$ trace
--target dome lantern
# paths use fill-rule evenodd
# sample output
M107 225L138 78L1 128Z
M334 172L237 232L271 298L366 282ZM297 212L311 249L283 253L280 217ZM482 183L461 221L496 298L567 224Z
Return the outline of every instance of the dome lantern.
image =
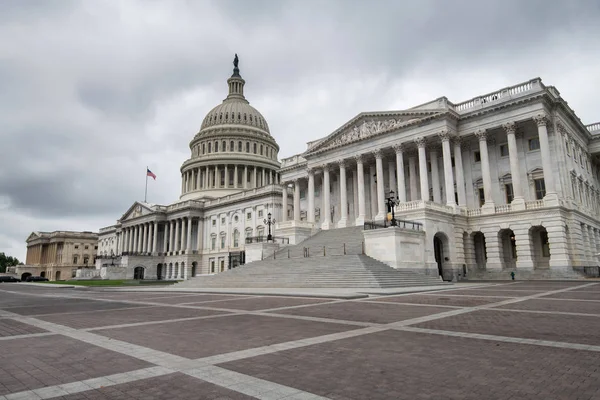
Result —
M245 82L239 73L239 67L238 69L239 59L236 53L233 63L234 67L232 76L228 79L229 93L225 101L234 99L237 100L242 100L248 103L244 96L243 91L244 86Z

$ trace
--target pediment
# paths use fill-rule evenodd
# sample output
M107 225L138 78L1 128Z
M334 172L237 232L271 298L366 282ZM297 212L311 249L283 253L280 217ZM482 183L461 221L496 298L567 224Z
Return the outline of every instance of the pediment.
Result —
M119 221L121 222L129 220L140 217L146 215L152 214L154 211L150 207L150 206L144 203L139 202L135 202L127 211L121 218Z
M305 154L315 153L362 140L398 129L418 124L427 119L443 114L443 110L431 110L419 111L410 110L406 111L379 113L364 113L360 114L322 140L316 142L311 142L308 149Z
M32 232L28 237L26 240L26 242L29 242L37 239L41 237L38 232Z

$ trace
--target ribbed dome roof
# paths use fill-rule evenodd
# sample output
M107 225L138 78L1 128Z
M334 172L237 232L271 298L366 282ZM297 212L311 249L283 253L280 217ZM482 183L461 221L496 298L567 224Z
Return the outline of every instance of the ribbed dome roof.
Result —
M201 130L210 127L218 125L235 124L250 126L264 130L268 133L270 132L268 125L262 114L253 107L249 105L246 100L236 99L226 99L223 103L215 107L207 114L202 123Z
M238 124L260 129L265 131L270 134L268 125L261 113L251 106L244 96L243 90L245 82L239 73L237 53L234 62L234 66L233 75L228 79L229 93L227 97L222 104L216 106L207 114L202 123L200 131L206 128L222 125Z

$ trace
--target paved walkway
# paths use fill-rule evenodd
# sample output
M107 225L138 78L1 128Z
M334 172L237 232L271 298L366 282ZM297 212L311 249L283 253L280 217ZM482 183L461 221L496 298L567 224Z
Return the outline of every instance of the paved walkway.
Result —
M18 284L0 284L0 399L308 399L600 399L600 282L500 282L455 286L424 292L346 299L303 297L244 294L88 290L64 289Z

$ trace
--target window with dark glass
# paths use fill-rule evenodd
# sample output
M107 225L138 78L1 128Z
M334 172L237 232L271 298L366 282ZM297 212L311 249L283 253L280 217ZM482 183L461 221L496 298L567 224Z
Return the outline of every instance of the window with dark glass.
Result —
M242 143L240 140L238 143L238 152L242 152Z
M506 203L509 204L511 203L514 198L513 186L512 183L508 183L510 184L505 184L506 199Z
M507 144L503 144L499 146L500 152L500 156L503 157L508 157L509 155L508 146Z
M208 153L211 153L211 146L212 148L211 144L212 145L209 141L208 146Z
M249 153L250 151L250 146L249 142L246 142L246 153Z
M474 154L474 161L477 162L481 162L481 156L480 151L475 151Z
M253 145L253 153L256 154L257 154L257 145L255 142Z
M479 197L479 203L480 207L484 205L485 201L485 195L483 187L478 189Z
M543 178L539 178L541 179L536 179L534 180L536 196L536 199L540 200L543 199L546 193L545 182Z
M540 146L539 138L533 138L528 140L528 145L529 151L539 150Z
M230 141L230 151L234 152L232 151L236 150L234 148L234 141Z
M218 150L219 146L219 143L217 142L215 142L215 149L214 151L216 152L220 151Z

